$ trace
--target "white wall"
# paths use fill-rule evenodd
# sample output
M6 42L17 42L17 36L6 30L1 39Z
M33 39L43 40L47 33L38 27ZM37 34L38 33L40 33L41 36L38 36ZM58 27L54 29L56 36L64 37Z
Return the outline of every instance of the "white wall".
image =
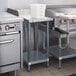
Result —
M76 0L65 0L66 4L76 4Z
M67 5L76 4L76 0L39 0L39 3L44 3L48 5Z
M8 0L8 7L10 7L10 8L28 8L31 3L44 3L48 5L65 5L66 4L66 5L69 5L69 4L76 4L76 0ZM2 0L2 1L4 1L5 4L5 0ZM1 1L1 0L0 0Z
M0 0L0 9L3 8L7 8L7 6L8 4L8 7L13 8L28 8L31 3L45 3L49 5L59 5L72 4L76 4L76 0Z
M8 0L8 7L13 8L28 8L30 3L37 3L39 1L37 0Z
M6 7L7 9L7 0L0 0L0 11L5 9Z

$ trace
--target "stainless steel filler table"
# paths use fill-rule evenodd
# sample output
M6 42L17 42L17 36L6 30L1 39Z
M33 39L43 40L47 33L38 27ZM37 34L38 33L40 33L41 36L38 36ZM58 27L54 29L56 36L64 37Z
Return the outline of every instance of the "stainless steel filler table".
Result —
M24 20L28 22L27 28L27 32L28 44L28 48L27 52L24 52L24 61L27 63L28 67L28 71L30 71L30 67L31 65L40 63L47 62L47 67L49 64L49 54L48 56L49 50L49 21L52 21L54 19L47 17L37 19L35 18L30 18L29 16L27 17L28 16L23 16L24 19L26 19ZM46 27L47 25L46 30L47 39L46 37L47 41L46 39L47 42L46 54L45 52L45 54L39 51L38 46L38 23L40 23L41 22L47 22L47 23ZM36 44L35 43L36 49L37 50L32 50L31 47L31 23L34 23L35 25L35 42Z
M70 47L70 45L69 38L71 34L69 32L70 22L70 20L73 20L71 19L75 20L76 19L76 15L74 14L75 15L71 14L64 14L64 15L57 17L60 18L62 20L66 20L67 24L66 25L66 31L69 33L67 38L68 39L67 43L68 41L68 45L65 49L61 49L57 46L50 47L51 54L56 57L59 61L59 68L61 68L61 63L62 59L73 58L71 57L76 57L76 50Z

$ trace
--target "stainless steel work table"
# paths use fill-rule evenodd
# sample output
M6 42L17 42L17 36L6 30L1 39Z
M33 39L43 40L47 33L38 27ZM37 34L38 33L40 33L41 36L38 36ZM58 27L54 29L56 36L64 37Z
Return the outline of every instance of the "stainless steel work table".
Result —
M36 18L32 18L25 16L22 17L26 20L25 21L29 22L28 23L27 28L27 33L28 43L27 41L28 45L28 48L26 52L24 52L24 56L22 57L24 57L24 61L27 63L28 67L28 71L30 71L30 67L31 65L40 63L47 62L47 67L49 64L49 54L48 56L49 50L49 21L52 21L54 19L46 17L37 19ZM46 39L47 43L46 53L43 53L39 51L38 44L38 23L40 23L41 22L47 22L47 23L46 27L47 25L46 30L47 39L46 37L47 41ZM35 28L35 40L34 38L35 42L36 50L32 50L31 47L31 24L34 23L35 25L34 24Z
M57 58L59 61L59 68L61 68L61 60L64 59L75 57L76 57L76 50L70 47L70 44L69 39L71 34L69 32L68 39L68 46L64 49L60 49L59 46L56 46L50 47L50 54ZM59 16L60 19L68 21L67 22L66 27L66 31L70 32L69 31L70 21L72 19L76 19L76 15L62 15L64 16Z

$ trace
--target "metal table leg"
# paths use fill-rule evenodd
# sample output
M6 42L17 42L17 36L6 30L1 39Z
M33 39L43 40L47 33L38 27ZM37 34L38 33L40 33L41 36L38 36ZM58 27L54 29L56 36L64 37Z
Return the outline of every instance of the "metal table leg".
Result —
M62 47L61 44L62 46L61 39L61 35L59 38L59 68L61 68L61 58L60 60L61 54Z
M36 36L37 37L36 40L37 44L36 42L37 45L36 45L37 57L38 55L38 44L39 46L38 39L38 22L36 25L36 31L37 29L36 33L37 31Z
M61 67L61 59L59 59L59 70Z
M35 49L37 52L37 56L38 54L38 23L36 23L35 28Z
M34 48L36 51L36 26L34 26L34 32L33 30L34 34Z
M32 70L31 69L31 65L29 61L28 66L28 71Z
M66 28L67 32L69 32L69 23L70 25L69 20L67 20L67 23ZM68 38L67 39L68 41L67 41L69 46L69 34L68 33Z
M30 71L30 67L31 63L30 65L30 60L31 48L31 33L30 35L31 29L31 24L29 23L27 27L28 27L28 31L27 29L28 33L28 56L27 54L28 58L28 71Z
M46 37L47 41L46 39L47 43L47 60L49 56L49 22L47 22L46 34ZM49 66L49 59L47 62L47 66Z
M38 24L39 23L34 23L36 24L34 28L34 47L37 52L37 53L36 53L38 57Z
M42 45L43 49L46 49L46 44L45 46L46 42L46 36L45 32L41 33L43 34L43 39L42 37L43 41L42 39Z
M14 74L14 76L17 76L17 71L15 69Z

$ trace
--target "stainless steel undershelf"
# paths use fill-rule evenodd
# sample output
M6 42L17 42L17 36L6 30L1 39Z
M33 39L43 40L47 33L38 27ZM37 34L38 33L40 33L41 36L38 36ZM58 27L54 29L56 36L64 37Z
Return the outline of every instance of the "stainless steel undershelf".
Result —
M48 56L52 55L58 59L59 61L59 67L60 69L62 65L61 61L64 59L76 57L76 50L71 48L68 46L67 48L63 49L59 49L59 47L57 46L52 46L54 47L50 47L50 52L49 50L50 55Z
M69 47L67 47L67 48L62 50L57 47L59 46L52 46L54 47L50 47L50 54L57 58L57 59L61 59L60 60L69 58L76 57L76 50Z
M45 54L39 51L38 52L34 50L32 50L30 54L30 60L28 62L28 52L24 52L23 59L24 57L24 62L28 63L26 64L28 65L39 64L37 63L49 62L49 57L48 59L46 52Z

